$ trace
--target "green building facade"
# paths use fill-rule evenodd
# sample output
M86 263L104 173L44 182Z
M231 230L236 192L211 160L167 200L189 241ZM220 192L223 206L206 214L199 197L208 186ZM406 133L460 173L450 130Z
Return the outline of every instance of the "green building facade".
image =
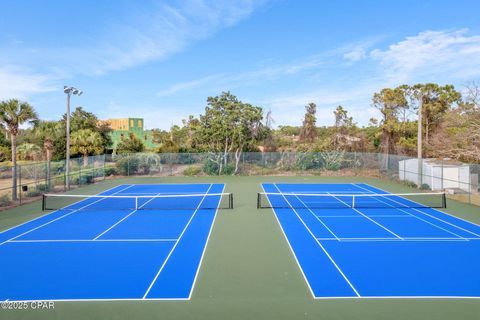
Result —
M143 118L122 118L120 119L110 119L103 121L109 124L112 129L110 135L113 143L112 148L114 152L117 148L119 142L123 139L129 137L131 133L132 133L144 143L146 149L154 149L159 146L153 142L153 130L144 130L144 122Z

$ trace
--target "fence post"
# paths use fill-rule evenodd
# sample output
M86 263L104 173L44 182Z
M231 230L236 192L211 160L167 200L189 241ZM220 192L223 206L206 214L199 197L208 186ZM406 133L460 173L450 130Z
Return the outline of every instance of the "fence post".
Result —
M354 151L354 158L353 169L357 169L357 153L358 152Z
M66 178L67 180L66 173L66 161L68 160L64 160L64 164L65 164L63 168L63 173L64 179L63 178L64 189L64 193L66 190Z
M441 180L441 184L440 186L442 191L444 191L444 165L443 161L444 161L442 158L441 163L441 174L440 178Z
M103 179L104 181L106 177L105 173L106 169L106 156L104 153L103 158Z
M45 169L44 167L45 173L45 184L47 189L48 189L50 184L49 183L49 178L51 178L47 175L49 174L48 170L47 166L48 167L47 161L44 162L45 166Z
M19 164L17 173L18 177L18 182L17 189L19 189L19 193L18 191L19 197L19 203L22 204L22 187L21 170L22 166L20 165Z

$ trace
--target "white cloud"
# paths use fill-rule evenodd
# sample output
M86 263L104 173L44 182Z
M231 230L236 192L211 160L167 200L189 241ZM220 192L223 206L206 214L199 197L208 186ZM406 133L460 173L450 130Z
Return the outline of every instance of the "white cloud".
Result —
M344 89L331 87L292 95L284 95L262 101L261 105L272 111L272 115L278 125L300 125L305 111L305 105L311 102L317 103L317 125L331 125L334 120L333 112L338 105L343 105L354 119L354 121L362 125L367 123L372 116L378 116L377 111L370 106L370 99L374 89L368 85L360 85L355 88L350 88Z
M180 1L170 4L163 2L157 2L154 9L142 9L136 6L132 15L117 25L106 26L95 41L88 43L82 48L56 48L44 53L47 57L53 57L66 73L95 74L100 75L112 71L125 69L153 61L164 59L175 53L183 50L194 43L209 37L219 30L233 25L252 14L254 10L265 2L248 0L230 1L198 0L194 1Z
M0 100L15 98L25 99L31 94L47 92L55 89L49 84L49 78L45 76L29 72L13 66L4 66L0 68Z
M0 46L0 61L20 65L26 65L54 76L68 78L79 74L84 75L100 75L137 66L153 61L165 59L195 43L211 36L218 31L231 26L248 17L259 7L263 5L267 0L237 0L233 1L197 0L190 1L179 0L171 2L157 1L145 2L143 6L132 5L127 9L128 13L123 16L116 17L115 22L106 22L95 30L90 36L86 34L78 34L77 45L66 46L32 47L27 43L20 42L15 46ZM59 38L58 43L66 42Z
M371 52L371 56L374 60L379 61L387 78L392 81L399 83L413 81L417 82L428 81L439 82L439 79L444 79L450 82L457 80L464 80L480 76L480 36L476 35L469 36L467 29L452 31L426 31L414 36L408 37L406 39L391 45L385 50L376 49Z
M182 82L174 84L158 92L157 95L160 97L169 96L180 92L198 87L202 85L208 84L214 81L222 78L222 76L220 75L210 75L212 76L207 76L202 78L190 81Z
M305 105L311 101L316 102L318 107L318 125L327 125L333 123L333 110L339 104L343 105L360 125L366 125L371 117L380 117L378 111L371 106L371 99L374 93L385 87L395 86L404 83L431 82L460 84L480 76L480 36L467 35L467 30L456 31L426 31L391 44L384 50L379 49L369 50L380 38L345 45L336 49L282 64L276 61L265 67L232 75L217 75L177 84L162 91L167 95L188 91L197 86L207 90L213 87L242 88L261 85L281 79L292 81L295 76L309 74L315 77L315 84L319 89L293 89L289 92L276 92L267 94L253 93L249 96L243 97L251 102L272 110L276 124L286 124L299 125L302 120ZM333 70L337 75L325 78L319 70ZM362 68L358 69L359 65L352 63L362 61ZM339 70L343 70L344 78L338 76ZM345 65L342 60L352 62Z
M367 53L365 48L361 47L357 47L352 50L348 52L346 52L343 56L344 59L352 62L356 62L364 59L367 57Z
M317 55L308 57L295 62L280 64L276 64L273 66L269 66L236 74L224 75L226 74L216 74L207 76L197 79L176 83L158 92L158 95L162 97L176 94L199 87L206 86L217 89L224 90L225 88L244 87L262 83L266 81L273 81L283 77L296 75L305 72L312 72L326 64L327 55Z

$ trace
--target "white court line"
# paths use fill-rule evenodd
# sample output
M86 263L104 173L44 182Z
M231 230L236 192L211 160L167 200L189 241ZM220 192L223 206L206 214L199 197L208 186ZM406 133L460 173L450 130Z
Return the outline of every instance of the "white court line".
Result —
M350 300L348 299L357 300L380 299L470 299L480 299L480 296L432 296L428 295L424 296L420 296L416 295L417 296L334 296L326 297L312 296L316 300ZM143 302L147 303L149 301L186 301L190 299L186 298L148 298L144 299L140 298L105 298L91 299L87 298L83 299L48 299L48 298L41 301L62 302L103 302L126 301L130 301ZM37 302L40 300L3 300L6 302Z
M105 230L101 233L96 236L93 240L96 240L111 230L125 220L136 212L144 206L156 198L151 198L151 199L142 204L141 206L131 212L115 223L107 229ZM136 201L138 201L137 199Z
M402 239L402 237L401 237L381 224L377 222L361 212L361 211L355 208L350 208L359 213L366 218L375 224L379 226L396 237L400 239ZM336 197L335 197L336 199L345 204L348 206L350 206L349 205L340 199ZM327 194L329 194L328 192Z
M56 212L63 210L64 208L56 210L55 210L48 213L35 218L24 222L20 224L16 225L2 231L0 231L0 234L2 234L6 232L14 229L21 226L31 222L35 221L39 219L50 215ZM121 186L124 186L124 184L122 184L110 188L103 191L101 193L104 193ZM72 205L77 204L86 199L81 199L83 200L80 200L67 206L67 207ZM100 193L98 194L95 195L100 195Z
M210 184L210 185L201 201L200 202L182 231L180 235L170 251L154 278L150 284L143 297L143 299L147 299L146 298L160 274L163 270L165 266L181 239L185 233L191 222L192 221L208 193L213 185L214 184Z
M52 220L34 228L27 231L21 234L11 238L1 243L0 242L0 246L12 240L20 237L31 232L51 223L70 215L89 206L99 202L105 199L106 198L102 198L102 199L97 200L82 207L74 210L53 220ZM133 186L134 185L130 185L125 188L119 191L112 194L115 194L122 191L127 189Z
M400 239L391 237L389 238L378 237L380 238L339 238L338 240L335 238L317 238L317 240L322 241L332 241L336 240L336 241L340 240L341 242L356 241L360 242L365 241L382 241L380 242L387 241L402 242L415 241L419 241L442 242L464 242L470 240L480 240L480 238L465 238L443 237L409 237Z
M145 239L134 238L130 239L100 239L96 240L86 239L71 239L39 240L13 240L9 242L12 243L52 243L61 242L59 243L66 242L121 242L173 242L178 240L176 239L170 239L166 238L162 239L154 239L156 238L149 239Z
M432 218L438 220L454 227L458 229L474 235L480 237L480 234L478 234L469 230L463 228L452 223L446 221L440 218L434 216L415 208L409 208L415 211L419 212ZM431 208L430 209L449 216L463 221L474 225L480 227L480 225L477 224L467 220L455 216L448 213ZM367 184L367 185L371 187L387 193L388 193L388 191L375 187L373 187ZM372 192L374 192L370 190L357 185L358 184L352 184L361 188ZM397 203L403 205L402 203L392 199L390 200Z
M394 206L382 200L378 199L373 199L375 200L388 205L392 208L393 208L405 213L410 216L420 220L437 228L441 230L451 234L459 238L465 239L465 238L461 236L442 227L428 221L412 214L401 208L394 207ZM351 184L354 186L358 188L360 188L367 191L371 194L376 194L372 191L367 189L360 186L355 185L357 184ZM396 200L389 199L387 200L394 201Z
M270 205L270 207L272 210L273 215L275 218L286 241L294 258L301 273L313 298L315 298L315 295L313 291L301 265L298 260L296 255L286 234L277 216L275 209L272 205L270 200L268 196L267 195L267 200ZM263 184L261 184L263 190L265 193L265 190Z
M363 216L355 215L341 215L333 216L335 215L327 216L319 214L318 217L323 218L359 218L363 219L364 218ZM410 218L408 219L412 218L412 217L404 215L382 215L378 214L380 215L369 215L370 217L377 218Z
M152 196L173 195L190 195L188 196L195 195L203 195L203 193L199 192L159 192L161 193L155 192L125 192L127 193L122 193L118 195L120 196L124 196L128 197L133 196L144 196L147 198Z
M326 229L336 238L338 239L338 237L323 221L307 206L305 204L298 196L295 196L305 207Z
M189 293L188 300L190 300L192 296L193 292L199 273L201 265L202 264L205 252L208 245L209 239L213 229L216 218L221 202L221 198L220 198L214 215L206 241L203 250L200 260L198 264L195 276ZM225 188L225 183L222 190L222 194L224 192Z
M323 246L316 238L312 231L310 230L298 213L288 200L284 195L282 195L286 202L290 205L291 209L296 215L304 226L310 235L314 238L316 242L328 258L350 287L357 296L360 297L360 295L356 288L353 285L341 269L334 260L333 258ZM275 183L273 184L275 187L281 194L281 191Z

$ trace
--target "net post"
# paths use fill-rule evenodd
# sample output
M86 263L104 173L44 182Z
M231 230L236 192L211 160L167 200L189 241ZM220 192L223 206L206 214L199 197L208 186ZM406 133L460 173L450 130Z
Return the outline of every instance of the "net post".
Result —
M46 195L44 194L42 194L42 211L45 211L46 205Z
M260 193L257 193L257 209L260 209Z
M446 192L442 193L442 208L447 208L446 201L446 193L444 193Z
M233 193L230 193L229 196L229 209L233 209Z

